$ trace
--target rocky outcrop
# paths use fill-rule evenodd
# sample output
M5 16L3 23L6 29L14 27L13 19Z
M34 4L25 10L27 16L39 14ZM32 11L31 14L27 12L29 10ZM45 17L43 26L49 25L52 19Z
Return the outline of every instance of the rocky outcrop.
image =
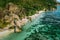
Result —
M20 10L20 8L16 5L12 3L8 3L6 6L7 10L11 13L18 13Z
M19 28L23 28L21 27L26 24L28 21L28 19L24 18L21 20L20 20L19 16L15 14L11 14L11 16L6 16L5 18L6 22L10 22L9 26L8 24L6 28L8 29L10 27L14 27L15 25L19 27ZM15 24L14 22L15 20Z
M17 27L17 29L22 28L23 25L25 25L30 20L31 22L33 19L37 18L41 12L42 13L43 11L41 11L39 12L39 11L34 15L27 17L24 15L22 16L22 19L19 17L19 15L22 15L21 11L23 12L23 10L20 10L20 8L18 6L12 3L7 4L6 9L3 12L5 15L3 19L5 22L10 23L8 25L6 25L6 27L4 29L10 29L10 28L14 28L15 25ZM27 18L29 18L27 19ZM20 27L18 28L18 27ZM23 13L24 14L24 13Z
M28 19L26 17L22 19L21 20L19 16L20 12L19 14L20 10L19 7L16 5L12 3L8 3L10 4L7 4L6 9L2 12L6 14L5 15L3 19L4 21L10 23L3 29L8 29L12 27L13 29L15 25L17 27L18 25L19 28L23 28L21 27L26 24L28 21Z

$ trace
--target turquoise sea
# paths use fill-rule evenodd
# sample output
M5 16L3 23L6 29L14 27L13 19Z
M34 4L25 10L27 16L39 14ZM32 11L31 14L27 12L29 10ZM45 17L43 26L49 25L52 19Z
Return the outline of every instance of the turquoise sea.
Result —
M56 10L52 11L43 12L43 13L39 15L36 19L31 22L29 22L24 26L23 27L23 31L19 33L15 33L9 34L9 35L5 37L0 39L1 40L60 40L60 6L58 5Z

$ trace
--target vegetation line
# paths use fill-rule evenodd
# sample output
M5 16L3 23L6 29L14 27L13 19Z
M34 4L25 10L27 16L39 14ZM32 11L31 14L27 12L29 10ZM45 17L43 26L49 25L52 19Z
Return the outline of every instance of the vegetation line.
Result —
M22 17L23 18L30 16L36 13L36 11L39 11L44 9L45 11L48 10L53 10L53 7L55 10L56 6L56 3L57 5L56 0L0 0L0 28L4 28L5 27L9 24L11 24L11 22L10 17L12 20L13 22L13 19L14 19L12 15L14 14L15 16L14 17L17 15L21 21ZM18 18L17 17L17 19L18 19ZM7 22L7 20L8 20L8 21ZM12 17L12 18L11 18L11 17Z

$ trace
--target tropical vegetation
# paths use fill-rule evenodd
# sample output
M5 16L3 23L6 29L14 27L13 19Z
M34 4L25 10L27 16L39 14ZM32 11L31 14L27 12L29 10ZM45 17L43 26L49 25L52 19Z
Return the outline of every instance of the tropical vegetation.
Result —
M36 13L36 11L39 11L45 9L46 10L50 10L54 8L56 8L56 3L57 5L56 0L0 0L0 13L1 17L0 15L0 20L4 20L3 19L6 14L7 13L5 13L2 11L6 9L6 5L9 5L7 4L12 3L18 6L20 11L21 12L17 15L21 18L23 16L27 16L32 15ZM5 22L0 21L0 24L3 24L1 25L0 26L1 28L2 25L6 25L3 23Z

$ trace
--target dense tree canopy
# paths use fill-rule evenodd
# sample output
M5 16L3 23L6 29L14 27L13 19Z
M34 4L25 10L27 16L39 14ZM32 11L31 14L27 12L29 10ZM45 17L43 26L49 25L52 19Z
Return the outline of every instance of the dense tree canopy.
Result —
M41 10L45 9L48 10L46 9L56 8L55 4L56 6L56 1L54 0L0 0L0 7L5 7L7 3L8 4L10 2L11 2L17 5L21 8L24 8L26 12L27 13L29 13L25 15L31 15L31 13L34 14L36 10Z
M56 1L54 0L0 0L0 7L6 8L5 7L6 5L11 2L17 5L21 8L22 11L23 9L27 16L30 15L34 14L36 11L37 10L41 10L45 9L45 10L49 9L49 10L53 8L56 8L55 4L56 6Z
M0 6L4 6L10 2L23 6L27 6L25 5L29 6L29 5L33 7L33 6L37 5L37 7L40 6L48 6L50 4L52 6L54 6L56 4L55 0L0 0Z
M13 3L14 5L17 5L19 8L20 12L18 13L18 10L17 12L19 17L20 17L21 20L21 17L23 17L23 16L29 16L29 15L32 15L36 13L36 11L39 11L45 9L45 10L50 10L50 9L56 8L55 4L56 5L56 1L55 0L0 0L0 10L1 10L0 15L1 15L0 19L3 18L6 14L5 13L11 14L7 12L4 13L3 11L6 10L6 5L8 5L9 3ZM4 25L4 23L2 23ZM3 9L3 10L2 10ZM0 23L1 24L1 23ZM1 26L1 25L0 26Z

